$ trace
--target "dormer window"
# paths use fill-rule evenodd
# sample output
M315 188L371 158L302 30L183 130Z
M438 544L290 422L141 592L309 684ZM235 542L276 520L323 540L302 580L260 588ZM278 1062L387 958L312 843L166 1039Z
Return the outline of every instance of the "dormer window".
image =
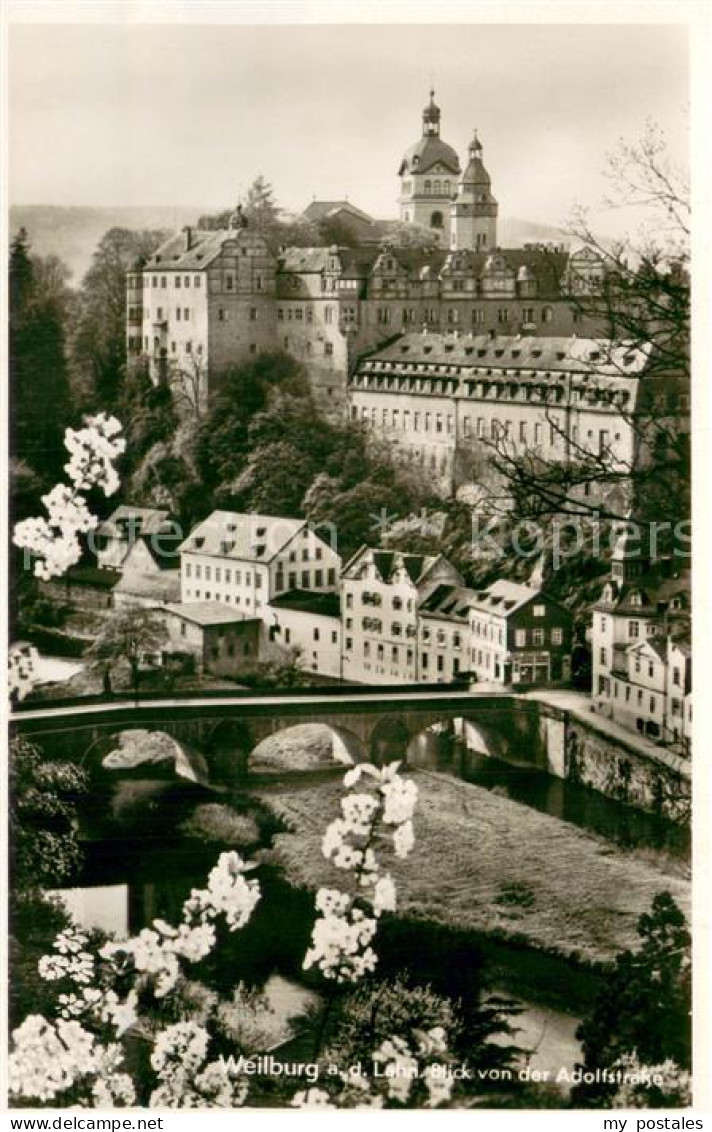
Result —
M632 591L630 595L630 605L639 607L642 606L642 595L640 591Z

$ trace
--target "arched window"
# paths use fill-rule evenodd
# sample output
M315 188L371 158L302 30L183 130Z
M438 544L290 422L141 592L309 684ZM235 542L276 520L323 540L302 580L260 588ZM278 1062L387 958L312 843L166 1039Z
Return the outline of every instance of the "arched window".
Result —
M431 214L430 223L430 227L436 229L443 229L443 217L442 212L436 211Z
M553 308L548 305L542 308L541 314L541 318L542 322L549 322L553 320Z
M432 185L430 180L426 180L424 183L424 191L427 195L431 193Z

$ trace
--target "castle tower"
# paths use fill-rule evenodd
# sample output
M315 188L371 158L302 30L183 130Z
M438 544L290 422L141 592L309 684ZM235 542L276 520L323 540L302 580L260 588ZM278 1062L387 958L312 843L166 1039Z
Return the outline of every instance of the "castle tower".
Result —
M407 150L400 165L401 190L399 200L401 221L415 224L437 231L443 243L447 244L450 221L450 209L457 190L457 178L460 172L460 164L456 151L440 138L440 124L441 112L434 100L434 91L430 90L430 102L423 111L422 135L419 141Z
M460 178L457 194L450 211L450 243L452 249L492 250L497 247L497 224L498 204L491 192L491 181L482 161L482 147L475 132L469 147L469 159L467 167Z

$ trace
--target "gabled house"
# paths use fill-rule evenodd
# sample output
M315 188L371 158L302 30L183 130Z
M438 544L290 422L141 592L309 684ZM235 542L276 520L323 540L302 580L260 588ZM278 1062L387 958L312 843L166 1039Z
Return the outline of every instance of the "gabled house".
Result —
M112 590L114 607L121 607L131 604L151 607L157 604L180 601L181 584L180 559L174 548L171 554L161 553L155 540L147 536L141 536L132 545L122 563L120 579Z
M572 642L572 617L569 610L539 587L499 580L485 589L474 591L469 606L470 630L470 668L481 682L504 684L544 685L569 680Z
M193 530L179 548L181 560L181 593L183 601L215 601L230 605L243 613L263 617L267 604L277 595L297 589L327 593L336 591L341 560L335 550L310 527L306 520L216 510Z
M462 579L455 567L442 556L419 555L363 546L348 562L342 571L343 679L370 683L411 683L422 679L417 655L418 609L423 597L439 584L462 585Z
M159 551L164 548L175 551L177 540L175 529L168 510L127 505L121 505L106 519L100 523L95 532L95 538L97 565L101 568L121 569L126 558L134 544L141 538L150 538Z

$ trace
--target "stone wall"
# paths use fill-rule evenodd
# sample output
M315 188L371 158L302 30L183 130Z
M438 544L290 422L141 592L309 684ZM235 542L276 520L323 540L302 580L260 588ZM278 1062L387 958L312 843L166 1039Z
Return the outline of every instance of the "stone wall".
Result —
M589 721L571 713L541 705L539 724L540 735L547 751L547 769L550 774L578 783L631 806L677 821L689 822L691 803L691 788L689 772L680 759L661 751L659 758L640 749L632 735L629 743L597 728L595 719Z

